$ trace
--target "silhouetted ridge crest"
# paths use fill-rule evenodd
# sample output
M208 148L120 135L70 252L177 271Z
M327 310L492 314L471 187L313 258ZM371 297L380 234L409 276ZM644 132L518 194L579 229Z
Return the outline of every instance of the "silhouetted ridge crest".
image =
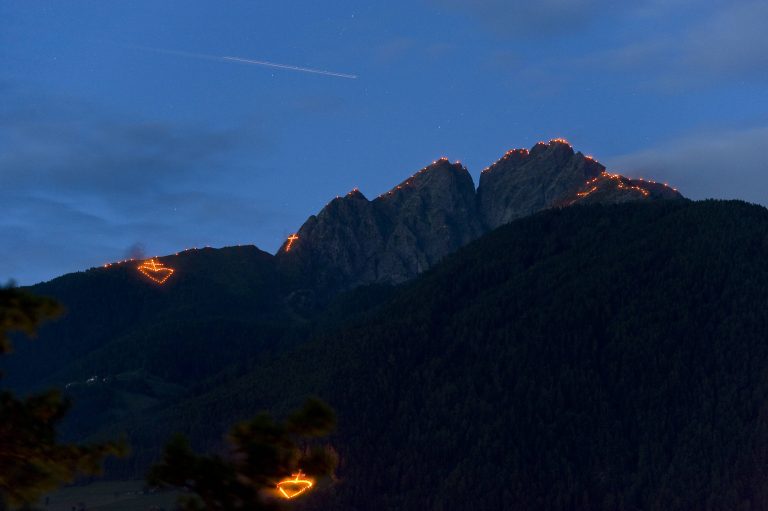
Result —
M614 203L635 200L681 197L677 191L660 184L608 174L605 167L593 158L578 152L563 138L535 144L531 149L512 149L482 172L477 190L468 171L462 164L442 156L370 202L357 189L333 200L317 214L309 218L297 233L299 237L288 251L285 243L277 256L299 266L316 277L318 285L335 288L375 282L402 282L427 269L446 255L486 232L516 219L548 208L595 202Z
M439 159L414 174L374 200L369 202L358 190L333 200L316 215L311 216L298 231L298 239L289 251L286 243L277 254L284 264L299 266L304 274L311 275L317 286L326 289L337 289L360 283L379 282L402 282L427 269L444 257L479 236L483 231L477 211L474 184L468 171L461 164Z

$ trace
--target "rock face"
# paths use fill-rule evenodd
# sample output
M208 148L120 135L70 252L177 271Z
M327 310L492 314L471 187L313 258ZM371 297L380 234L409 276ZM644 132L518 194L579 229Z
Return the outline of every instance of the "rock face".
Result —
M483 231L476 207L474 183L467 169L457 163L452 164L446 159L441 159L418 172L413 176L374 201L373 206L386 221L384 249L377 261L376 280L390 279L397 282L408 279L430 267L445 256L478 237Z
M315 216L311 216L293 237L285 242L276 255L279 262L310 277L323 289L336 289L371 283L398 283L414 277L454 251L488 231L514 220L551 207L564 207L579 203L614 203L635 200L681 198L676 190L654 182L629 179L619 175L607 173L605 167L592 158L574 150L565 140L556 139L546 143L539 143L529 150L518 149L507 152L501 159L483 171L477 192L468 170L458 163L451 164L446 158L436 161L371 202L356 189L331 201Z
M373 201L369 201L356 189L341 197L337 197L324 207L318 215L310 217L296 234L298 238L282 246L278 253L278 257L311 273L321 286L328 288L346 287L351 284L381 282L402 282L427 269L445 256L471 241L485 231L477 211L474 185L467 169L457 163L452 165L447 159L441 159L426 167Z
M620 175L603 172L601 174L587 181L579 191L566 197L555 205L560 206L567 206L577 203L618 203L636 200L649 199L671 199L682 198L681 194L675 189L663 184L641 179L630 179Z
M482 172L477 194L480 212L486 227L492 229L514 220L557 205L561 203L583 187L585 182L600 175L606 169L599 162L575 152L567 142L560 140L553 140L548 144L538 143L530 150L520 149L507 152L505 156Z

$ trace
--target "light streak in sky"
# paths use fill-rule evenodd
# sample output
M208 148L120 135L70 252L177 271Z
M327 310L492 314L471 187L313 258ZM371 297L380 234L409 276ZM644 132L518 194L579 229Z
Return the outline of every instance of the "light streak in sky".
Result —
M130 46L133 48L171 55L175 55L193 58L226 62L231 62L269 67L286 70L302 72L349 79L358 79L357 75L326 70L260 60L255 60L232 56L219 56L156 48L137 46Z
M267 61L261 61L229 56L225 56L220 59L255 65L259 65L276 68L310 73L352 79L356 79L357 75L349 74L317 69L284 64L275 63Z

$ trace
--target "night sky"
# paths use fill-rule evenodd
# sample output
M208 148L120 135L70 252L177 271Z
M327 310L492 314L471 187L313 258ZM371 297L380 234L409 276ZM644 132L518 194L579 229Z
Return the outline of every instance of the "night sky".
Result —
M161 255L189 247L252 244L270 252L332 198L357 187L371 199L441 155L463 162L474 176L509 149L561 136L619 173L669 182L690 198L739 198L768 205L768 3L764 0L686 1L531 0L245 1L120 1L2 0L0 6L0 279L29 284L136 254ZM221 59L224 55L357 75L357 79L274 68Z

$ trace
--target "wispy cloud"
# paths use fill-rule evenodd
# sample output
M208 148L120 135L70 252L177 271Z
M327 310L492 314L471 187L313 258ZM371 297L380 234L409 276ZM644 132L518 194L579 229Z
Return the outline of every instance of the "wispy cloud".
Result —
M240 124L225 128L155 122L112 116L93 105L66 98L37 95L9 88L6 92L8 100L0 108L0 201L3 205L3 214L0 218L0 239L8 240L0 248L0 282L11 277L27 283L121 258L129 246L141 243L150 251L172 251L199 244L238 243L265 212L233 183L244 182L246 176L223 171L231 154L247 149L252 153L266 150L266 143L250 125ZM200 243L196 233L201 231L217 233Z
M171 181L183 175L187 177L209 170L206 166L214 163L217 156L235 147L243 136L235 131L205 129L189 126L172 126L167 124L146 122L120 123L110 120L89 118L52 120L41 118L0 120L0 136L7 141L5 150L0 155L0 187L4 189L38 189L42 186L54 186L62 192L139 193L151 186Z
M675 32L668 32L661 36L652 34L610 50L595 52L579 62L601 72L632 76L645 86L670 90L695 87L709 87L736 82L768 82L768 38L765 33L765 28L768 24L768 4L758 0L735 0L719 5L702 17L692 18L691 22L679 25Z
M535 57L526 59L515 71L515 76L549 87L569 86L582 80L584 71L620 82L631 82L633 87L663 92L676 92L730 85L768 82L768 37L764 34L768 21L768 3L762 0L714 0L710 2L691 0L641 0L628 4L599 0L546 0L538 3L516 0L427 0L432 4L445 9L466 14L503 38L542 45ZM574 41L575 45L562 45L563 38Z
M608 0L541 0L533 2L528 0L430 0L433 5L467 14L476 18L497 33L513 37L521 35L530 36L547 36L556 35L566 28L573 30L587 26L600 13L616 3Z
M610 168L634 177L647 177L672 183L686 196L694 199L715 198L738 199L768 205L768 175L764 150L768 145L768 126L714 132L709 131L668 141L658 146L603 160Z

